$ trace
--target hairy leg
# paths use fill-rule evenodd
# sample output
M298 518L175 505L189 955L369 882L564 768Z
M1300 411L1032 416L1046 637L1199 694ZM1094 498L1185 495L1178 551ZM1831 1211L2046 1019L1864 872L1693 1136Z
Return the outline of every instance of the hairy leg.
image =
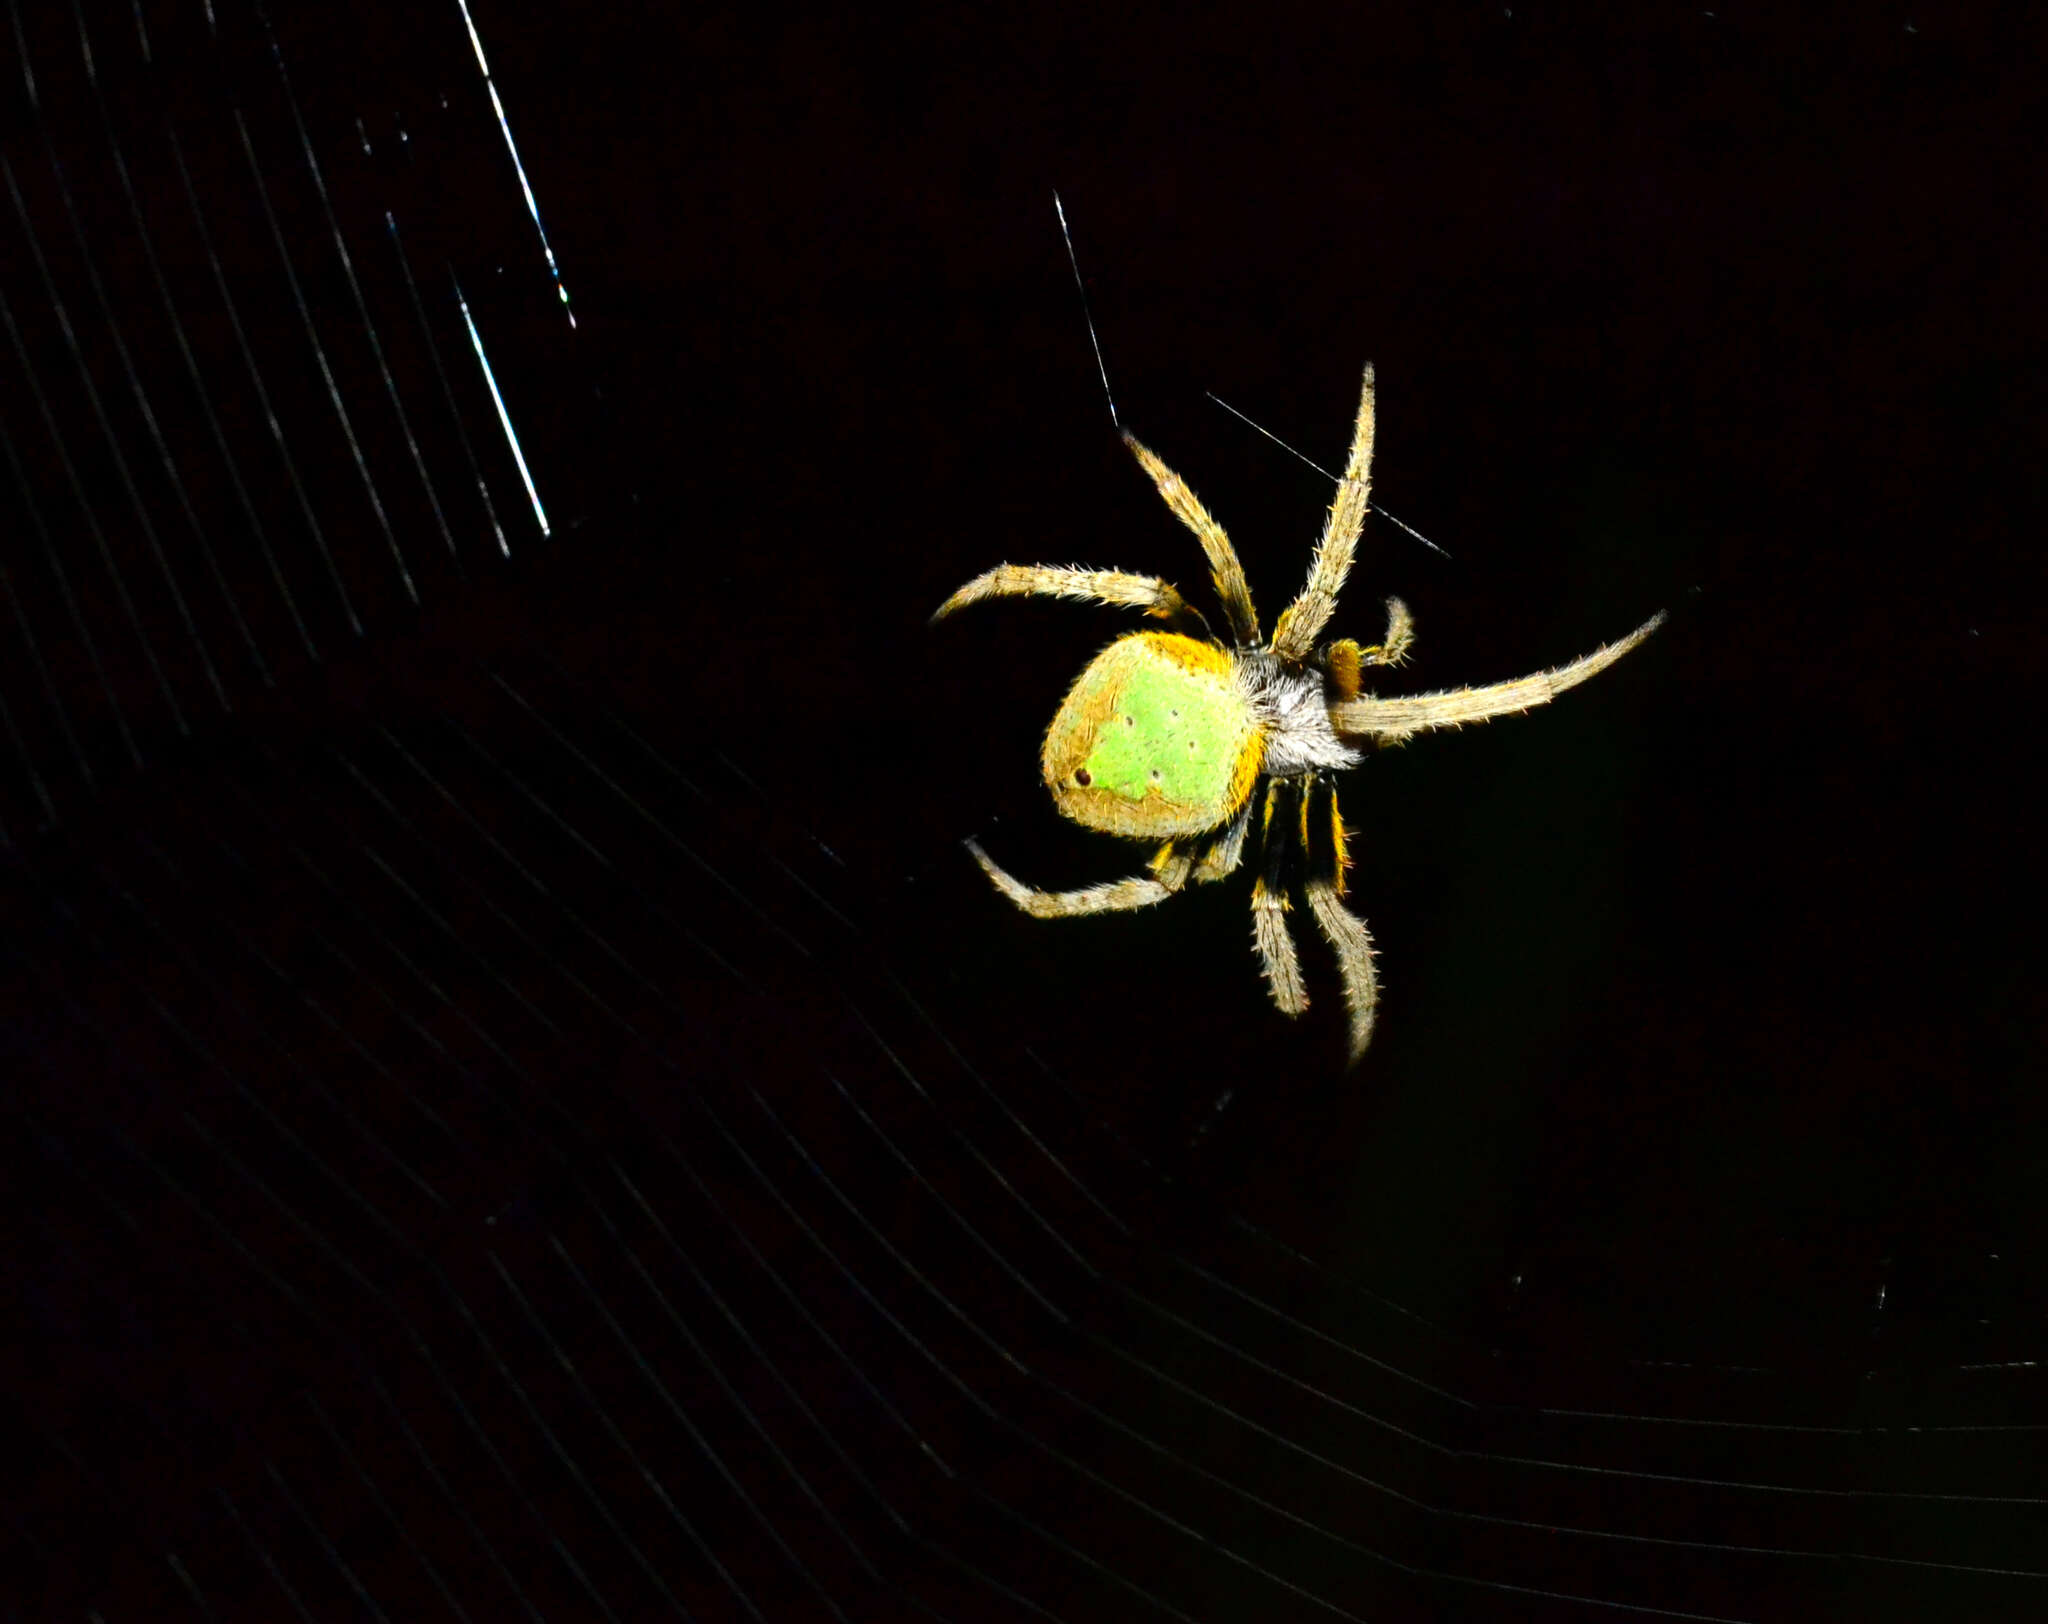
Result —
M1436 692L1400 698L1356 697L1330 705L1330 723L1340 735L1368 735L1388 744L1431 729L1477 723L1542 705L1607 668L1639 645L1664 622L1662 611L1627 636L1564 666L1487 687Z
M1254 923L1254 944L1275 1005L1285 1014L1297 1017L1308 1007L1297 955L1285 918L1288 901L1285 890L1284 860L1293 835L1286 818L1286 801L1299 791L1282 780L1269 781L1262 817L1262 870L1254 883L1251 903Z
M1252 809L1249 799L1220 836L1215 837L1202 853L1195 867L1193 876L1198 883L1208 883L1222 880L1236 871L1242 861Z
M1212 577L1233 637L1240 647L1251 647L1259 642L1257 618L1245 576L1226 532L1210 515L1178 475L1128 433L1123 438L1174 513L1198 538L1211 567Z
M1273 639L1272 650L1283 659L1300 660L1307 656L1330 617L1353 562L1358 541L1369 506L1370 468L1375 436L1375 386L1373 369L1367 364L1350 452L1302 593L1280 616Z
M1328 803L1328 828L1322 831L1309 827L1307 802L1304 806L1303 840L1310 854L1305 889L1312 912L1336 956L1344 985L1351 1030L1350 1060L1355 1063L1370 1042L1376 1015L1377 985L1372 938L1366 924L1342 905L1349 854L1334 784L1324 789Z
M1199 613L1165 579L1075 567L1002 564L971 580L945 601L931 617L934 622L970 604L992 597L1040 595L1139 608L1152 617L1182 624L1206 637L1209 632Z
M1189 857L1170 841L1153 858L1153 873L1065 892L1048 892L1024 885L991 860L975 840L967 840L967 848L997 888L1019 908L1037 918L1060 918L1143 908L1163 901L1183 887L1193 866Z

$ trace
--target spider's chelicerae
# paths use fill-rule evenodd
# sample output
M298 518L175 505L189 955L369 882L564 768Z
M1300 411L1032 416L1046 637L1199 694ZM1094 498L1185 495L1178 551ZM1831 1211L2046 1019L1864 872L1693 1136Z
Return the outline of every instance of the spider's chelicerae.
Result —
M1335 610L1368 509L1375 416L1374 374L1367 366L1350 453L1302 592L1280 616L1270 641L1263 641L1245 578L1228 537L1179 477L1129 434L1124 438L1170 508L1200 539L1232 638L1226 645L1167 580L1077 567L1002 564L963 586L937 610L935 620L977 600L1004 595L1047 595L1136 607L1176 629L1129 633L1105 647L1073 684L1045 737L1041 769L1060 813L1083 826L1158 845L1147 874L1067 892L1045 892L1017 881L971 840L969 850L1003 895L1036 918L1059 918L1150 906L1197 882L1219 881L1240 867L1256 812L1260 855L1251 893L1255 943L1274 1002L1288 1016L1300 1015L1307 1003L1286 916L1289 880L1297 871L1311 911L1337 957L1349 1005L1353 1062L1370 1042L1378 998L1369 929L1342 904L1349 858L1332 775L1361 762L1360 742L1394 743L1428 729L1474 723L1541 705L1615 663L1658 628L1661 612L1622 639L1561 667L1490 686L1383 699L1360 691L1362 667L1399 664L1414 638L1411 616L1399 598L1387 599L1387 629L1381 643L1315 642Z

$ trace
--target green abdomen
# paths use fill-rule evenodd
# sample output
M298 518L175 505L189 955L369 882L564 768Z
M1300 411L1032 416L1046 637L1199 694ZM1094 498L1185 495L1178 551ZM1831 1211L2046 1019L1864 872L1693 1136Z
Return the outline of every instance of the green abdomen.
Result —
M1163 838L1211 830L1229 819L1248 794L1258 771L1261 741L1258 723L1236 686L1228 652L1188 638L1159 633L1134 633L1105 648L1074 683L1048 733L1043 754L1044 773L1063 814L1087 826L1139 838Z

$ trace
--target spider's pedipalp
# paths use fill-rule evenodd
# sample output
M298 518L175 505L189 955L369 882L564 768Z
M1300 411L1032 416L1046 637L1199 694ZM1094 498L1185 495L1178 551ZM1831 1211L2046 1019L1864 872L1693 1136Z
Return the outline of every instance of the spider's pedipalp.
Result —
M1175 894L1185 882L1191 865L1183 858L1176 860L1172 843L1163 848L1154 862L1155 876L1132 876L1122 880L1065 892L1048 892L1024 885L996 864L974 840L965 841L968 850L997 888L1020 909L1036 918L1064 918L1152 906Z
M1412 614L1402 599L1390 596L1385 601L1388 614L1387 629L1380 644L1369 646L1360 652L1364 663L1390 666L1399 665L1406 659L1414 641L1414 623Z
M1259 642L1257 616L1242 569L1228 536L1178 475L1128 432L1122 437L1174 513L1197 537L1211 566L1212 578L1235 642L1241 647L1252 647Z
M1284 1015L1299 1016L1308 1006L1296 950L1286 922L1285 859L1291 836L1284 817L1284 801L1293 788L1282 780L1269 781L1262 817L1262 870L1254 882L1251 903L1254 925L1254 943L1274 1004Z
M1302 592L1279 618L1271 647L1274 654L1289 661L1305 660L1333 612L1355 557L1357 544L1370 504L1370 471L1375 435L1375 387L1373 367L1367 364L1350 453Z
M1330 723L1340 735L1370 736L1389 744L1431 729L1472 724L1543 705L1607 668L1639 645L1663 623L1666 615L1661 611L1630 634L1567 665L1487 687L1436 692L1400 698L1356 697L1329 706Z
M931 615L935 622L970 604L993 597L1040 595L1139 608L1148 615L1171 622L1193 623L1205 636L1208 630L1199 613L1164 578L1144 577L1123 572L1060 566L1003 564L991 569L957 590Z
M1304 838L1309 842L1309 869L1305 887L1311 910L1338 960L1350 1018L1350 1061L1356 1063L1370 1042L1376 1015L1377 991L1375 953L1370 932L1364 921L1343 906L1344 869L1349 861L1335 786L1328 786L1330 826L1328 844L1315 839L1309 818L1304 817Z
M1390 596L1387 601L1388 625L1383 641L1377 645L1362 646L1352 639L1343 639L1328 645L1321 653L1321 662L1328 678L1328 694L1333 705L1357 699L1360 694L1362 668L1367 665L1397 665L1405 660L1414 638L1413 617L1402 600Z

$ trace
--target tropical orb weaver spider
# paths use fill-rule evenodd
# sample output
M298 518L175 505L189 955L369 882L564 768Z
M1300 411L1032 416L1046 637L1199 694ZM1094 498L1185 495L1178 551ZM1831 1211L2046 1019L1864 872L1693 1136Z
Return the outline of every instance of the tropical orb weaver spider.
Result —
M1128 433L1123 437L1174 513L1200 539L1232 638L1226 645L1167 580L1077 567L1001 564L960 588L933 614L934 621L984 597L1046 595L1132 606L1176 629L1128 633L1105 648L1078 677L1053 720L1042 749L1042 771L1060 814L1086 827L1158 845L1147 874L1063 893L1029 888L1001 868L971 839L968 849L1002 894L1035 918L1060 918L1150 906L1195 882L1219 881L1239 868L1256 808L1261 858L1252 889L1254 941L1274 1003L1291 1017L1308 1004L1285 915L1290 867L1297 861L1309 907L1338 960L1350 1013L1350 1059L1355 1063L1371 1039L1378 1004L1373 942L1365 923L1343 906L1348 850L1331 775L1361 762L1357 741L1393 743L1429 729L1474 723L1546 703L1621 659L1662 624L1662 611L1621 639L1567 665L1490 686L1383 699L1359 691L1363 666L1400 664L1413 640L1413 622L1401 599L1389 598L1385 638L1366 648L1349 639L1317 646L1349 572L1368 507L1375 420L1374 373L1367 365L1350 454L1303 589L1263 643L1244 575L1227 535L1177 475Z

